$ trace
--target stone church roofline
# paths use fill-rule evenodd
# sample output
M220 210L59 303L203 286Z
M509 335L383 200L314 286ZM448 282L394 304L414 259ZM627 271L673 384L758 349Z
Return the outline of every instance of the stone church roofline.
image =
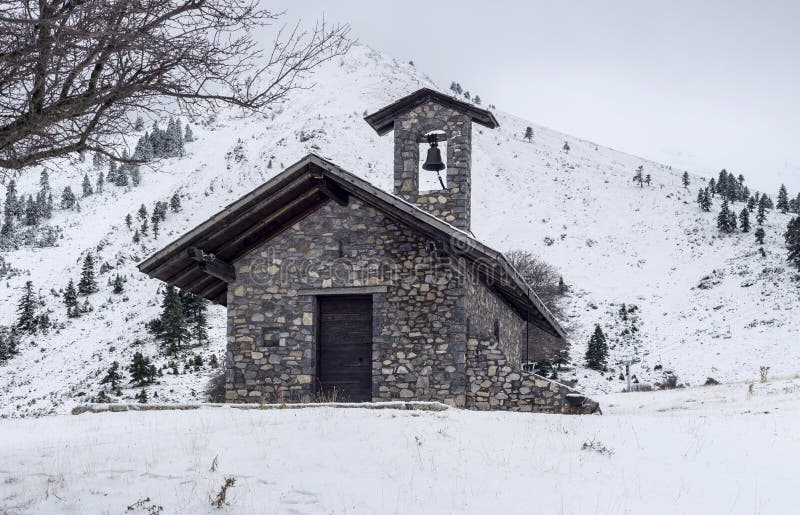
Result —
M565 332L539 298L502 254L482 243L472 235L445 222L410 203L373 185L314 154L310 154L226 207L149 257L137 266L142 273L226 306L228 284L235 274L231 265L239 258L287 229L331 200L346 206L350 196L442 244L444 253L457 256L479 265L481 278L501 299L534 325L559 338L566 338ZM214 256L205 260L200 256Z
M491 112L432 89L428 88L422 88L365 117L364 120L380 135L384 135L393 129L395 117L423 103L429 99L469 115L474 122L493 129L499 127L499 123Z

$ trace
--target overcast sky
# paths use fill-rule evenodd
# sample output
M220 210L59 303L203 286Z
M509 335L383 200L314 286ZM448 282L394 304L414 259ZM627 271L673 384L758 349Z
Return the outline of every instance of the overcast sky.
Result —
M458 2L405 0L398 2L279 0L268 5L288 10L288 19L312 20L325 14L328 20L350 23L356 38L401 60L412 60L445 88L454 80L489 103L542 125L630 153L707 173L716 173L721 167L745 175L752 186L775 193L781 181L797 193L800 185L800 0L788 1L568 1L484 2L464 0Z

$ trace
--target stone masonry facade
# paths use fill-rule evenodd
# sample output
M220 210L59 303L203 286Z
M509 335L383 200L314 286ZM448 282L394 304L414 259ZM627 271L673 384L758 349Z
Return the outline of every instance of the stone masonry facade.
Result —
M330 202L270 241L235 262L237 280L228 288L228 328L226 398L229 402L306 402L316 400L316 305L319 288L371 287L373 304L372 401L406 400L439 401L458 407L531 411L570 412L564 399L569 390L546 379L520 372L520 349L523 339L524 321L475 278L470 271L428 255L425 237L387 218L379 211L352 198L346 207Z

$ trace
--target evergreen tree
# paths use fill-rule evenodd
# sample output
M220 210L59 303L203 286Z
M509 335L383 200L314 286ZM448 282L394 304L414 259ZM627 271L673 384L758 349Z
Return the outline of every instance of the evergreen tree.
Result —
M754 196L749 196L748 200L747 201L747 207L748 211L753 212L756 206L756 201Z
M158 239L160 217L158 211L154 209L151 220L152 227L154 238Z
M18 354L18 345L19 345L17 332L16 328L0 327L0 364L4 363Z
M134 130L139 131L143 130L144 128L144 121L142 117L141 116L137 116L137 117L134 124Z
M84 174L84 176L82 186L82 192L84 197L90 196L94 193L91 182L88 176L88 174Z
M481 105L481 99L479 95L476 95L474 98L474 103L477 105Z
M787 224L787 229L784 235L786 245L788 252L788 259L791 264L800 269L800 216L794 218Z
M125 223L128 229L130 230L132 226L132 218L130 214L128 213L125 218Z
M35 226L39 224L40 218L40 209L38 204L34 201L32 196L29 195L25 204L24 213L24 224L28 226Z
M4 206L4 217L8 220L14 219L21 220L23 213L23 207L21 202L17 195L15 179L10 179L6 189L6 194Z
M117 361L113 361L106 374L101 380L100 383L102 385L108 384L112 390L118 390L122 377L119 371L119 364Z
M144 204L141 204L141 205L137 213L137 217L142 221L147 220L148 216L148 212Z
M468 100L472 99L471 98L471 93L468 91L464 91L463 96Z
M143 387L141 390L135 397L138 403L142 404L146 404L148 402L148 398L146 390Z
M136 229L132 238L132 241L135 243L139 243L141 239L141 236L138 229Z
M66 288L63 295L63 301L67 308L67 313L68 317L73 318L79 316L78 303L77 292L74 285L72 279L70 279Z
M682 183L684 187L684 188L688 189L688 188L690 184L690 180L689 175L687 171L684 171L683 175L682 176Z
M596 324L594 332L589 341L588 347L585 358L588 367L594 370L602 371L605 370L608 351L606 337L599 324Z
M33 289L33 284L30 280L26 282L22 296L18 302L17 307L17 320L15 326L19 331L29 334L35 334L39 327L39 321L36 315L37 299Z
M104 183L105 181L103 172L99 170L98 176L96 182L96 191L98 194L103 193L104 187Z
M736 218L734 213L729 208L728 198L724 198L722 204L721 210L717 218L717 226L722 232L729 233L733 232L736 228Z
M106 179L109 184L116 184L117 180L117 165L115 161L111 160L109 164L109 168L106 175Z
M113 290L112 290L114 294L120 294L124 292L124 282L122 277L118 274L117 274L114 279L113 284Z
M144 357L141 352L136 352L128 369L131 376L131 383L137 386L143 386L152 383L155 379L157 372L155 365L152 364L150 358Z
M534 136L533 130L531 126L527 126L523 137L525 139L529 142L531 142Z
M156 339L160 341L168 353L175 353L189 340L189 333L186 326L186 317L184 307L181 296L177 290L172 286L168 286L164 291L162 303L162 312L156 324L151 324L151 331L154 332Z
M643 165L639 165L636 169L635 174L633 178L633 182L638 184L642 188L644 183L643 170L644 170Z
M180 197L176 191L170 199L170 209L174 212L179 212L181 209L181 202Z
M724 198L728 198L727 192L728 188L728 174L726 170L722 169L719 173L718 179L716 183L716 192Z
M649 186L651 183L651 176L652 175L648 174L645 177L645 183Z
M778 194L776 208L782 212L780 213L786 214L789 209L789 204L788 193L785 185L782 184Z
M78 293L82 295L89 295L98 291L97 285L94 272L94 260L91 253L87 253L84 259L81 276L78 285Z
M767 209L771 209L775 208L775 206L772 200L768 195L764 194L763 193L762 197L764 204Z
M77 203L77 199L69 186L66 186L62 193L61 201L61 205L62 209L70 210L75 208Z
M760 245L764 244L765 231L762 227L758 227L755 231L754 235L757 243Z
M114 185L122 187L127 186L129 182L130 164L124 163L118 168L114 177ZM123 158L127 159L129 158L127 150L123 150Z
M36 198L39 209L40 215L45 218L50 218L52 215L52 193L49 181L49 175L47 171L43 169L40 174L40 188Z
M132 186L137 187L141 182L141 174L140 169L138 165L131 165L130 170L130 179Z
M766 218L767 199L766 195L761 195L759 199L758 204L757 215L756 220L759 225L763 225Z
M708 183L708 189L710 193L712 198L716 195L716 182L714 178L711 178Z
M739 215L739 226L744 233L749 232L751 226L749 219L749 212L747 208L743 208Z
M568 154L571 149L571 148L567 141L565 141L563 146L561 150Z
M192 132L191 128L188 123L187 123L185 127L184 142L189 143L187 142L192 142L196 139L195 138Z
M145 220L142 220L142 223L140 227L139 231L142 236L147 236L148 234L148 222L145 218Z

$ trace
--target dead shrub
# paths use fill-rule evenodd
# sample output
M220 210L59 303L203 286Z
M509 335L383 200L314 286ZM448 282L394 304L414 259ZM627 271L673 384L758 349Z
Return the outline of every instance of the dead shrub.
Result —
M220 370L215 372L209 381L206 390L206 394L208 398L209 402L217 403L221 403L225 402L225 370Z
M226 500L227 494L227 490L235 486L236 480L234 477L226 477L224 482L215 498L210 498L210 502L211 506L217 508L221 508L227 504Z
M505 256L508 261L520 274L525 281L538 296L549 310L557 317L563 318L563 310L561 306L561 301L565 295L567 290L561 276L555 268L527 250L518 249L508 252Z

